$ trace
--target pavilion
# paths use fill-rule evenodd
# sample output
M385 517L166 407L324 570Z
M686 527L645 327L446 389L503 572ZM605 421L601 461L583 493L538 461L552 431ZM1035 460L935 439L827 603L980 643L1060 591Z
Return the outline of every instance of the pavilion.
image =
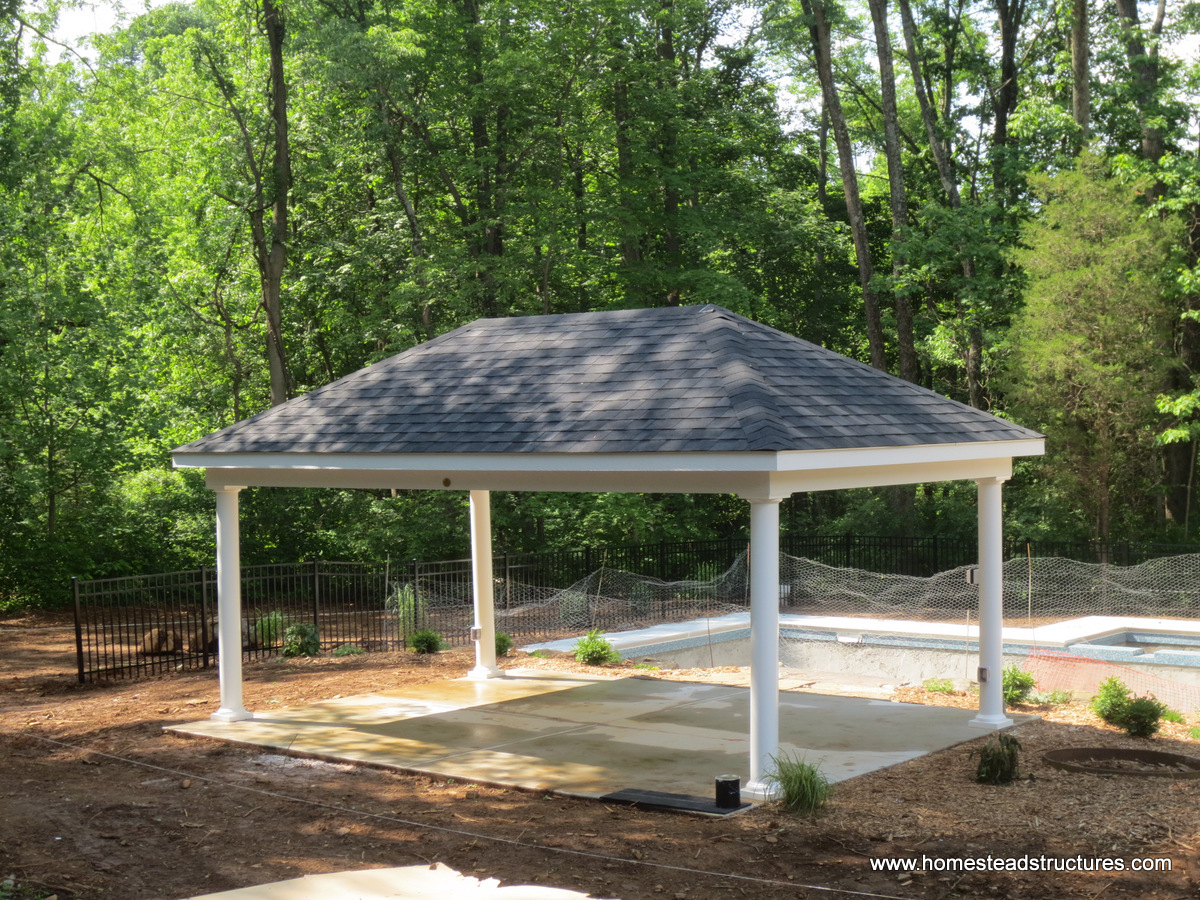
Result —
M1012 458L1044 453L1043 436L714 305L515 318L481 319L172 451L175 466L205 468L208 487L216 492L220 699L215 718L231 721L253 718L243 705L239 623L241 618L238 492L248 486L469 490L474 583L476 664L472 678L502 677L495 661L490 490L524 491L729 493L750 502L751 641L749 797L767 797L771 758L778 752L779 502L797 492L974 479L978 489L980 705L972 724L988 729L1008 726L1002 695L1002 483L1012 475Z

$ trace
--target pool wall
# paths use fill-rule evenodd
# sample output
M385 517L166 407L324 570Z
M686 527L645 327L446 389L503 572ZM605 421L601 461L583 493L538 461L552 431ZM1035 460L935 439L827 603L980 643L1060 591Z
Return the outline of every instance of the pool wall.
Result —
M919 682L933 677L973 681L978 664L978 626L961 623L784 614L780 616L780 665L790 669L846 672L893 682ZM1005 664L1022 664L1035 647L1110 662L1175 681L1200 686L1200 621L1101 616L1087 616L1032 628L1008 627L1004 629ZM695 668L750 665L749 613L736 614L604 635L624 658L675 668ZM543 649L570 651L575 641L570 639L522 647L528 651Z

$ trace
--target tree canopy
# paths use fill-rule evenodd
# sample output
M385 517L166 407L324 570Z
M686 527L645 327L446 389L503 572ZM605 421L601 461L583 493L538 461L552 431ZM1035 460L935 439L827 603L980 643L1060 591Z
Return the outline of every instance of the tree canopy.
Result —
M195 474L170 470L169 449L477 318L713 302L1048 434L1048 458L1021 466L1007 495L1009 528L1029 536L1194 539L1200 354L1200 166L1197 161L1198 15L1192 3L879 0L603 0L588 4L475 0L179 0L155 7L67 53L54 39L54 10L17 0L0 2L0 442L0 604L60 601L69 578L201 565L212 559L212 497ZM466 550L465 496L458 493L247 491L245 558L454 556ZM498 495L496 547L514 550L741 533L746 511L733 497ZM969 490L942 486L790 499L783 520L793 530L955 534L971 529Z

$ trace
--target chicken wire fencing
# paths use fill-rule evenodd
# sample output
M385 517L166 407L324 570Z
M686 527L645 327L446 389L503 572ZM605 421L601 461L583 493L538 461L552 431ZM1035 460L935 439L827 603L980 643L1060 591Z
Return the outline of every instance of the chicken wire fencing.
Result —
M498 557L494 562L495 630L510 634L518 643L567 637L595 629L612 631L720 615L748 608L750 587L746 545L723 541L693 544L678 552L662 545L639 554L593 554ZM316 626L322 652L336 652L347 645L366 651L403 649L416 629L434 629L450 646L468 645L474 618L470 560L398 565L325 562L243 567L241 636L244 659L280 654L289 624L306 621ZM217 597L215 568L162 575L74 582L79 681L93 681L207 667L216 664ZM1200 553L1154 559L1128 567L1058 558L1014 557L1004 564L1004 616L1007 625L1029 625L1093 614L1196 618L1200 610ZM801 557L780 554L780 607L784 613L970 623L977 614L978 590L968 584L966 565L925 577L832 566ZM667 575L638 574L624 566ZM796 646L794 630L784 646Z

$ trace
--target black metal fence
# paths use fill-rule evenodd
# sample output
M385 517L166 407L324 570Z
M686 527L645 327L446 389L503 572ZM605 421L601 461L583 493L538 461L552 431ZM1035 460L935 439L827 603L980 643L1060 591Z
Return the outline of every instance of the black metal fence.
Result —
M471 560L431 562L413 560L405 564L321 561L242 567L242 641L244 658L252 659L280 654L288 624L308 621L316 627L323 652L349 645L368 651L402 649L413 630L432 627L453 647L468 644L473 620ZM215 568L182 572L73 582L79 681L131 678L216 665L217 595ZM721 575L747 548L745 540L732 538L499 555L493 560L495 602L505 630L521 642L559 636L565 627L558 604L539 602L604 567L669 581L709 581ZM976 562L975 541L941 538L788 535L781 538L781 552L831 565L888 573L926 576ZM1028 542L1008 540L1004 556L1060 556L1082 561L1129 565L1159 557L1199 551L1198 546L1117 542ZM631 615L656 622L654 609L631 605Z

